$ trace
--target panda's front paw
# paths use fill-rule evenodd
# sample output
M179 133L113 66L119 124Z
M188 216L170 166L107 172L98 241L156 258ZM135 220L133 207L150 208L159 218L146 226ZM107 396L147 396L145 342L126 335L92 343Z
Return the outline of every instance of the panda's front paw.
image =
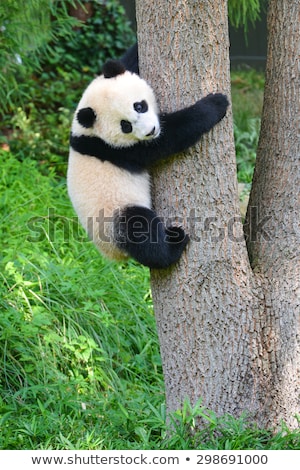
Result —
M221 93L211 93L201 100L203 104L204 103L208 105L213 109L216 114L216 116L217 122L221 120L226 114L227 109L229 105L229 100L228 102L227 96Z

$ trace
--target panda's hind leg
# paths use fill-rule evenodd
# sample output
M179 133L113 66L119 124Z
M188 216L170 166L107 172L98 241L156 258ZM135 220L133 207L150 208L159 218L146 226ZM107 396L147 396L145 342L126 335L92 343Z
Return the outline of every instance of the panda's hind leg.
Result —
M115 212L114 217L114 239L117 246L139 262L148 267L157 269L166 268L174 263L178 261L189 240L188 236L181 227L174 226L166 228L162 221L153 210L140 206L128 206Z

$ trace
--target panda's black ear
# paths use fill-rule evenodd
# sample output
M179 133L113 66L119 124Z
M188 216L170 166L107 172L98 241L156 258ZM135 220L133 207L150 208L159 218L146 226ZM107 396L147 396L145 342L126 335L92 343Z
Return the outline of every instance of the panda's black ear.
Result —
M77 119L80 124L84 127L87 128L92 128L96 119L96 114L92 108L88 107L87 107L79 110L77 114Z
M104 64L103 69L103 74L105 78L112 78L122 74L126 71L126 69L121 61L115 60L109 60Z

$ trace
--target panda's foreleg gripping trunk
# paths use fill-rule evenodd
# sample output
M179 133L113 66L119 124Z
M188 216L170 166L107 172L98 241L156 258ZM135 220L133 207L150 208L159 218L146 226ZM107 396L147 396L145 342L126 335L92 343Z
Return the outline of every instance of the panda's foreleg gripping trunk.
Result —
M155 269L165 268L178 261L189 240L188 236L181 227L176 226L166 227L154 211L148 208L140 206L128 206L114 212L114 239L117 246L139 262L144 265Z

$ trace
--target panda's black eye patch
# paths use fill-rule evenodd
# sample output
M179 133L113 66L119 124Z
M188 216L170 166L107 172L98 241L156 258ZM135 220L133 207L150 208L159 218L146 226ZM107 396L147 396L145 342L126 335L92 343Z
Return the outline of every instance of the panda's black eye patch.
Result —
M96 119L96 114L92 108L88 107L87 107L79 110L77 114L77 119L80 124L84 127L87 128L92 128Z
M137 102L133 104L133 106L136 112L140 114L140 113L144 113L148 111L148 105L146 101L144 100L140 101L142 102Z
M123 120L121 120L121 128L123 133L127 134L131 133L133 129L132 130L132 125L129 121Z

